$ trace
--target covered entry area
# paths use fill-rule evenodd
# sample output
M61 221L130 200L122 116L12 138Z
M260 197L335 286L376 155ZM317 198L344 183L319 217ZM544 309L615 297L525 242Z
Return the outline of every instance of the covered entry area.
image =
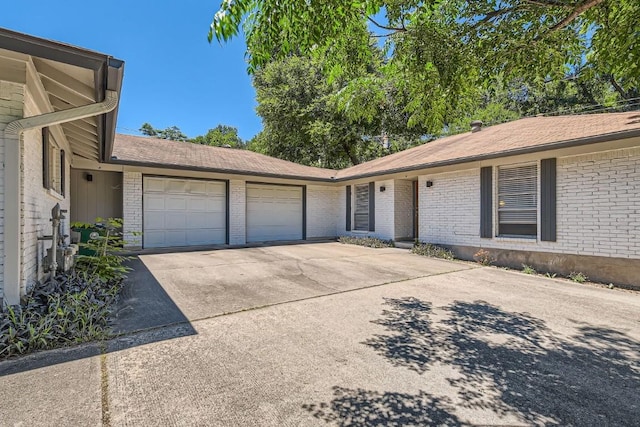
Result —
M246 190L246 207L247 211L246 222L246 242L282 241L287 240L303 240L305 236L304 200L306 191L304 186L282 185L251 183L247 183Z
M94 223L97 218L122 218L123 214L123 205L122 190L123 177L121 172L117 172L77 169L71 169L71 179L70 183L71 189L71 222L77 222Z
M227 240L227 182L219 181L156 176L143 176L143 248L153 248L204 245L225 244Z

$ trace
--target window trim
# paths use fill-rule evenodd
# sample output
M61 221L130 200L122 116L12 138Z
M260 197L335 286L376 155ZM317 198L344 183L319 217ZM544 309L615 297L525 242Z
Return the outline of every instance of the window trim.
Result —
M66 187L66 154L64 150L60 148L56 141L51 136L49 126L42 128L42 180L43 188L51 195L53 195L60 199L65 199ZM55 183L57 177L60 192Z
M540 160L511 164L503 164L494 166L494 201L493 205L494 219L494 238L527 241L535 241L539 240L541 225L540 202ZM507 168L507 169L523 167L534 166L535 168L535 208L526 210L534 210L536 217L534 234L526 234L504 233L500 233L500 194L499 190L500 180L500 168Z

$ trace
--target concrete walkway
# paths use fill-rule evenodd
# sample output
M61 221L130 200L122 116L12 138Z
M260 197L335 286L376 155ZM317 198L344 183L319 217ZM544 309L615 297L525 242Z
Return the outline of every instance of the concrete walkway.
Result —
M247 425L300 426L317 425L364 426L496 424L505 425L561 424L566 425L634 425L640 411L637 395L640 385L640 294L541 278L490 268L471 268L466 264L439 262L450 267L414 278L380 279L383 285L357 289L353 284L337 293L310 295L301 300L220 316L214 315L235 305L241 296L224 299L224 304L202 298L207 309L195 307L191 291L166 287L166 292L190 321L124 337L107 344L102 355L93 355L94 346L50 352L0 364L0 423L4 425ZM433 261L397 251L379 250L368 255L370 264L416 272ZM293 250L307 273L325 257ZM272 298L276 292L249 292L248 305L265 303L254 295ZM278 248L270 263L289 262ZM160 270L143 258L150 271L170 271L166 259ZM342 250L331 244L318 248L317 254ZM273 286L270 273L266 271L264 283ZM339 283L336 278L321 283Z

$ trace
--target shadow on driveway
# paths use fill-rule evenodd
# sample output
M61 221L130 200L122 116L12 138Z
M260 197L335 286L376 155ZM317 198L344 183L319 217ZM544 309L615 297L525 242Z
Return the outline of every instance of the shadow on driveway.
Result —
M455 407L447 397L436 397L423 390L415 394L384 393L368 390L334 387L335 399L328 403L303 405L316 418L342 426L391 426L433 424L460 425L454 408L492 412L500 416L515 414L528 424L595 425L632 425L637 423L640 410L636 392L640 389L640 343L620 331L577 322L577 333L568 337L561 336L548 328L545 322L526 313L509 312L483 301L470 303L457 301L441 309L447 314L448 318L435 318L431 303L413 297L384 299L386 307L381 318L371 322L383 326L387 333L374 336L363 343L399 369L408 369L429 378L428 373L437 363L456 367L457 374L446 379L454 390Z
M111 319L112 328L117 337L106 342L90 343L73 347L43 351L15 359L0 361L0 377L94 356L146 344L198 334L187 318L143 263L137 257L128 263L133 270L129 275ZM148 331L144 333L136 334L141 331Z

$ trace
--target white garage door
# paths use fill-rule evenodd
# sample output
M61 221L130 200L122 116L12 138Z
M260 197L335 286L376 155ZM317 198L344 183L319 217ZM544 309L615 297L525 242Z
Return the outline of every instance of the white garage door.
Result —
M226 187L224 182L160 177L144 177L143 187L144 191L144 214L143 243L145 248L181 246L219 244L224 244L226 240Z
M301 187L257 184L247 184L247 242L254 242L284 240L303 240L303 204L302 200L303 194Z

